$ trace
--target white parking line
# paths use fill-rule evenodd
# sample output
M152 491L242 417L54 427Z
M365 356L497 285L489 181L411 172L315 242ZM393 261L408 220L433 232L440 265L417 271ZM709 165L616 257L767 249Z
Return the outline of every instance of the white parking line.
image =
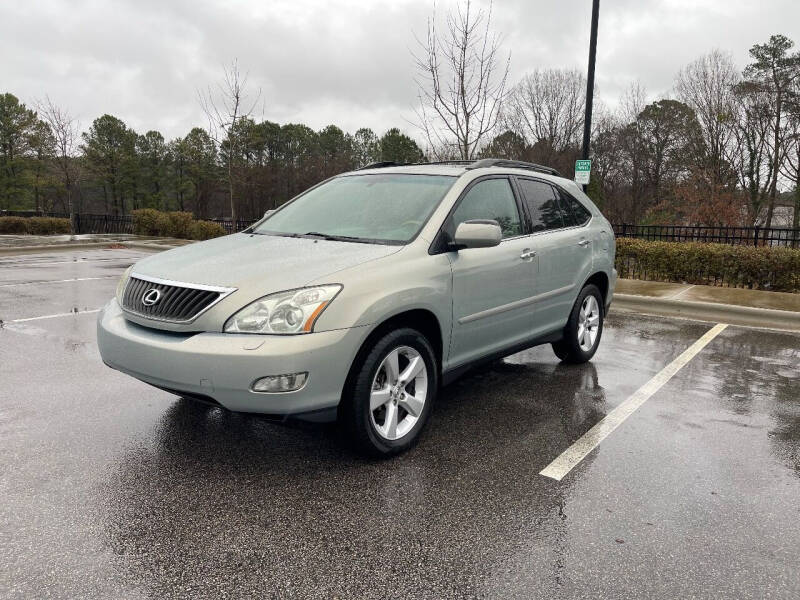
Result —
M716 325L695 342L687 349L633 394L614 409L539 473L542 475L560 481L612 432L664 385L684 366L718 335L726 328L727 324L720 324Z
M77 278L58 280L45 280L6 284L0 284L0 288L20 286L33 285L56 284L60 283L75 282L99 280L117 278L120 276L116 275L109 275L111 276L95 277Z
M74 311L49 315L17 319L6 321L4 323L19 323L63 317L85 314L99 313L101 309L91 309L93 310Z
M695 287L697 286L695 285L690 285L690 286L678 292L672 296L669 297L669 299L677 299L679 298Z

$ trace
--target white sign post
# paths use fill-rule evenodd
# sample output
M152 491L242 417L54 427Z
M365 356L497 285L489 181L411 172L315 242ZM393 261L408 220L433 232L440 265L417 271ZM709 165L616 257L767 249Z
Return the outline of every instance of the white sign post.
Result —
M579 185L588 185L590 180L591 164L591 160L576 160L575 167L575 182Z

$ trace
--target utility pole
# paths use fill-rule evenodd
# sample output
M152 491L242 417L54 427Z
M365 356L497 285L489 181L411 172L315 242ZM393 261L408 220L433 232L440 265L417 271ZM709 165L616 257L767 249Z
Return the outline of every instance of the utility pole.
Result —
M592 13L590 42L586 97L584 129L582 151L582 159L589 160L590 148L591 124L592 114L594 82L596 55L597 34L598 30L599 0L593 0ZM584 192L588 186L584 184Z

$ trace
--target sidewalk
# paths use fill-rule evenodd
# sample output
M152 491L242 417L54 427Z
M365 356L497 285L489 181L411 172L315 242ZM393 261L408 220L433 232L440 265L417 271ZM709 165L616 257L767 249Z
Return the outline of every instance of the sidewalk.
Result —
M800 294L746 289L620 279L617 284L611 310L677 317L791 331L800 331Z

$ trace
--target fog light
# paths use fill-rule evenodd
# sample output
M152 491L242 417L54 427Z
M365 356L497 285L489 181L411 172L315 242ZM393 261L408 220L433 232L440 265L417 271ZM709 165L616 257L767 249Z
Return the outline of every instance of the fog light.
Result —
M252 384L251 389L256 392L278 393L295 391L300 389L305 385L308 376L308 372L261 377Z

